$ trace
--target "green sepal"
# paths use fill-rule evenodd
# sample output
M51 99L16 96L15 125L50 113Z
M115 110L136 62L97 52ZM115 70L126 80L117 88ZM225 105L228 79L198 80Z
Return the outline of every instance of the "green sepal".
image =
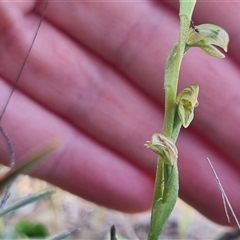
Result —
M217 47L223 48L222 49L226 52L227 52L229 41L229 36L227 32L222 28L216 25L210 24L204 24L196 26L195 25L195 29L191 28L189 29L189 33L188 38L186 43L185 52L191 47L199 47L205 52L211 56L217 57L220 58L224 58L225 56L222 52L217 49Z
M199 87L197 84L193 84L188 87L182 90L178 95L176 101L177 106L178 110L178 114L181 122L184 127L187 128L190 124L192 121L194 117L194 108L198 106L198 99L197 101L199 91Z

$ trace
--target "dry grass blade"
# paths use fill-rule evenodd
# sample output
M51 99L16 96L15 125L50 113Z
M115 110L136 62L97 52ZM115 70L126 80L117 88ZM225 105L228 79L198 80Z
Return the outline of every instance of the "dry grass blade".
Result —
M14 168L15 164L15 152L13 146L9 137L1 125L0 126L0 131L2 134L7 144L10 154L10 161L9 166L11 169ZM6 189L6 190L0 204L0 208L1 208L5 205L11 194L10 191L11 187L11 183Z
M31 45L24 60L20 70L17 76L14 84L11 91L9 96L4 107L0 116L0 124L7 107L9 102L13 94L13 93L17 86L17 84L21 75L27 60L32 49L34 43L38 34L40 27L45 16L48 4L48 0L47 0L44 8L43 13L40 20L38 27ZM10 154L10 167L11 169L14 168L15 164L15 152L12 144L10 139L7 134L4 130L2 126L0 125L0 131L2 134L7 144ZM0 208L1 208L5 205L11 194L10 195L11 183L6 189L6 190L0 204Z
M217 183L221 192L223 200L224 207L227 218L230 224L230 219L228 214L227 207L228 206L235 221L239 229L240 229L240 225L238 220L230 203L227 196L221 183L219 178L218 177L216 172L209 158L207 156L207 159L213 172Z
M67 239L65 238L75 233L80 229L78 228L76 228L68 231L64 231L66 232L62 233L59 235L52 238L49 239L51 240L56 240Z
M0 217L1 217L11 212L15 211L20 208L24 206L32 203L43 199L51 196L56 192L54 191L44 190L33 194L29 194L28 196L21 199L16 202L10 204L5 207L5 208L0 210Z
M46 13L47 8L48 4L48 0L47 0L39 23L35 34L32 42L25 58L22 65L20 70L17 76L14 84L10 94L6 102L5 107L4 107L0 116L0 123L6 110L9 102L15 89L16 89L19 79L26 64L28 58L32 49L37 36L41 25Z
M7 186L12 183L15 178L20 174L24 173L30 169L45 158L48 155L59 146L59 141L52 141L44 148L33 155L26 160L24 164L17 168L13 170L11 170L1 179L0 180L0 192Z

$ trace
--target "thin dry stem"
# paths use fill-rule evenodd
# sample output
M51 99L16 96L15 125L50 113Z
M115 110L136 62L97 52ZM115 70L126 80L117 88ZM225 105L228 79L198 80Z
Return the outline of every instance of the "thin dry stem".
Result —
M33 46L39 31L40 27L45 16L48 4L48 0L47 0L42 15L32 42L25 58L18 74L15 81L10 94L4 107L0 116L0 131L2 134L7 144L10 154L10 162L9 166L11 169L14 168L15 164L15 153L13 145L9 137L1 125L1 122L4 114L7 108L9 102L13 94L13 93L17 86L18 82L26 63ZM8 185L6 189L3 197L0 204L0 208L1 208L5 205L11 194L10 193L11 185L12 184Z
M221 192L223 200L224 207L226 215L227 218L229 223L230 223L230 219L228 213L227 206L228 206L235 221L239 229L240 229L240 225L238 220L232 207L226 194L218 176L209 158L207 156L207 159L214 174L215 178L216 181Z

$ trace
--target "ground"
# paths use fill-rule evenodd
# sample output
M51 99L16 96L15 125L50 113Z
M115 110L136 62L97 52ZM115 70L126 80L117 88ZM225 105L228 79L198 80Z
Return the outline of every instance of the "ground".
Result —
M27 219L44 223L48 228L51 235L55 235L67 230L78 228L78 231L68 239L84 239L105 240L110 239L110 227L115 224L117 232L117 239L138 239L142 240L146 239L149 225L150 212L132 215L118 212L101 207L52 186L42 181L36 180L26 176L22 176L17 181L12 188L12 195L9 203L26 195L44 189L55 189L56 191L52 198L43 200L38 203L31 204L15 212L10 214L4 218L5 226L13 225L20 219ZM176 206L171 215L162 235L161 238L165 240L170 239L202 240L211 239L220 240L223 235L228 232L232 232L232 229L220 226L210 221L179 199ZM228 236L227 240L234 239L239 239L235 237L230 239Z

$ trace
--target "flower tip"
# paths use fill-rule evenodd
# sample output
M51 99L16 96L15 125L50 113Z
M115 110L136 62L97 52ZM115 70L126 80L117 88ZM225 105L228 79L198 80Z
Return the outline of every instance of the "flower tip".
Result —
M167 164L173 165L174 164L177 162L178 155L178 151L176 147L174 142L171 139L160 133L154 133L152 136L151 141L146 141L146 144L143 144L148 148L149 148L161 157L161 160L165 162Z
M150 148L152 143L151 141L146 141L146 143L144 145L145 147Z

